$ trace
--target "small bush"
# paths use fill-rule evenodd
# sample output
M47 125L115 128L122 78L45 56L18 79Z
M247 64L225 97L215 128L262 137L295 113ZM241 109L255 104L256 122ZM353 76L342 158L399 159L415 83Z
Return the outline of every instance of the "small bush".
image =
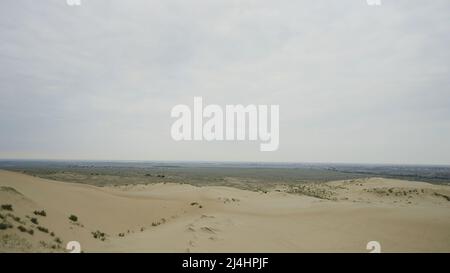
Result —
M19 230L19 231L29 233L31 235L35 234L34 233L34 230L30 229L29 230L24 227L24 226L21 225L17 227Z
M56 243L61 244L62 244L62 240L58 237L56 237L55 240Z
M0 230L5 230L13 227L10 223L6 222L2 222L1 224L0 222Z
M40 226L38 226L37 229L42 232L47 233L49 233L49 230L47 228Z
M37 215L45 217L46 215L46 214L45 210L41 210L41 211L36 210L35 209L34 214Z
M91 233L95 239L101 239L99 240L103 241L107 238L104 237L106 237L106 233L102 232L101 232L98 230L94 232L91 232Z
M78 221L78 217L74 215L70 215L69 217L69 221L70 220L74 222L77 222Z
M37 218L31 218L30 221L35 224L38 225L39 224Z
M22 226L20 226L16 227L20 230L18 231L25 232L28 230L26 228Z
M13 208L11 204L4 204L0 206L2 207L1 208L2 210L13 211Z
M56 235L54 234L56 233L52 232L49 234L53 237Z
M10 213L8 213L7 216L11 218L16 222L21 223L19 224L23 224L23 221L22 223L21 218Z

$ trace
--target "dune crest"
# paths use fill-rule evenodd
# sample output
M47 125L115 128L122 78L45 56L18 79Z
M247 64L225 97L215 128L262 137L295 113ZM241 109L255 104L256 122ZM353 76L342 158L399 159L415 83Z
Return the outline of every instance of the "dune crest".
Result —
M379 178L363 179L281 186L265 193L218 186L197 187L183 184L167 183L113 187L103 187L54 181L12 172L0 170L0 224L0 252L46 252L50 251L65 252L65 244L70 241L79 241L83 251L88 252L344 252L366 252L367 241L379 241L383 251L390 252L402 251L411 252L421 251L450 252L450 187L420 182L412 182Z

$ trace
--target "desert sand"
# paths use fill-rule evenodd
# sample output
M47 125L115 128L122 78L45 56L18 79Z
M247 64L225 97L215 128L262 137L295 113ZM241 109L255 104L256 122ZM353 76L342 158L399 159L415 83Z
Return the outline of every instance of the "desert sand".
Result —
M18 173L0 170L0 205L0 224L0 252L66 252L66 242L79 241L83 252L368 252L365 245L370 241L379 241L382 252L450 252L450 186L379 178L359 179L321 183L302 184L298 186L280 186L265 192L250 191L227 187L213 186L200 187L170 182L157 184L101 187L48 180ZM68 219L70 215L76 216L76 221Z

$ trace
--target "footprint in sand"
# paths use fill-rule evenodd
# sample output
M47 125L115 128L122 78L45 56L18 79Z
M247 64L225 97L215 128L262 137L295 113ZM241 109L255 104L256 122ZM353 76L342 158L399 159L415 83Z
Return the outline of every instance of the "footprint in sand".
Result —
M197 222L208 219L213 219L217 217L210 215L202 214L201 216L194 220L194 222Z
M186 228L186 231L193 232L197 231L191 226L190 226Z
M209 237L209 240L216 241L219 239L217 236L213 236Z
M200 219L211 218L215 218L215 216L202 214L200 218Z
M212 234L217 234L215 233L219 230L214 228L213 228L205 226L200 228L203 232L204 232Z

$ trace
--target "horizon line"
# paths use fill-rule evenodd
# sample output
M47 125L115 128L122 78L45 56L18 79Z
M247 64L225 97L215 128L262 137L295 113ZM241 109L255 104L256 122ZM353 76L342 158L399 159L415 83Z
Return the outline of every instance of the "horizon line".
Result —
M405 166L435 166L450 167L450 163L383 163L375 163L363 162L359 163L353 162L336 162L314 161L309 162L307 161L269 161L231 160L186 160L182 159L178 160L173 160L143 159L65 159L57 158L53 159L39 158L0 158L0 161L42 161L65 162L121 162L125 163L140 162L171 162L194 163L246 163L269 164L318 164L316 165L324 164L347 165L385 165L394 166L398 165Z

